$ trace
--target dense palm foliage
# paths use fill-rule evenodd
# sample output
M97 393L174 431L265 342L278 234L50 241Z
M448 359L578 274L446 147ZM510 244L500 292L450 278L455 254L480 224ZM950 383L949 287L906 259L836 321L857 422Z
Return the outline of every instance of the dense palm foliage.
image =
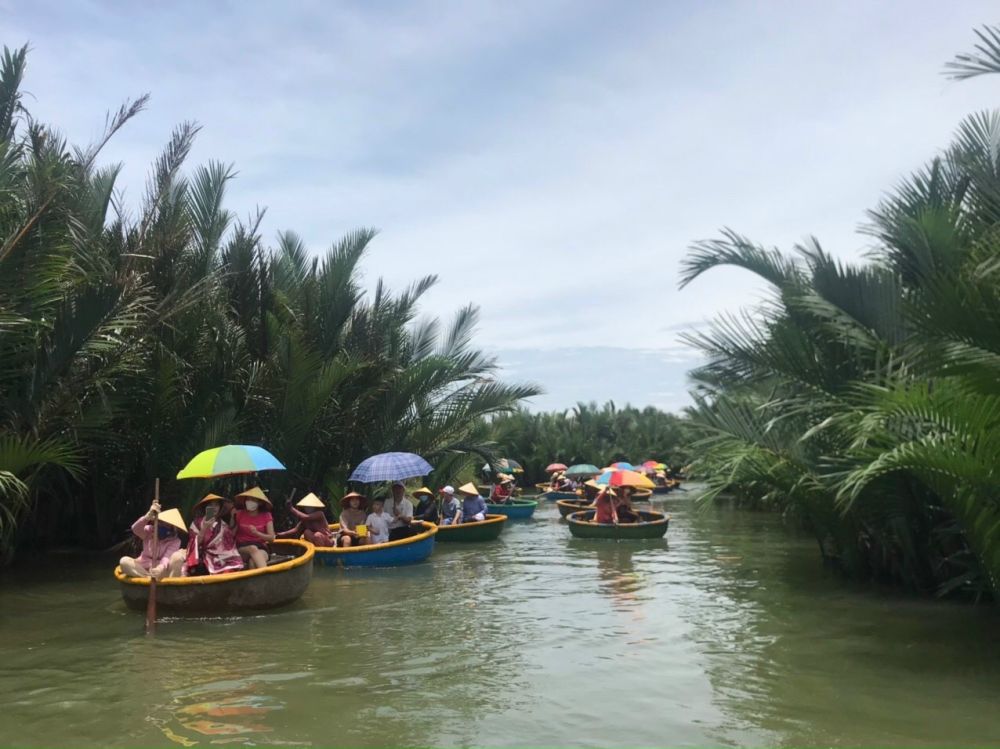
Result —
M632 461L658 460L675 469L685 466L690 460L690 434L683 419L652 407L641 409L627 406L620 409L610 402L599 408L594 404L581 403L569 411L532 414L524 410L492 420L493 438L503 453L521 462L525 470L524 481L529 484L546 480L545 467L552 462L573 463L593 463L600 467L619 460Z
M698 399L690 415L703 436L697 470L709 480L712 496L724 491L792 514L815 534L824 555L854 575L890 581L917 590L995 598L1000 591L1000 122L998 112L972 115L962 123L950 148L891 192L869 216L864 231L876 242L867 263L852 264L835 261L813 240L789 254L762 247L728 230L717 240L697 243L684 263L683 285L720 264L744 268L770 283L771 299L751 313L721 318L707 332L689 337L707 356L707 365L694 373ZM977 55L960 56L951 67L956 78L999 70L998 30L986 29Z
M5 50L0 65L0 402L0 555L42 538L104 544L114 539L149 499L154 477L170 478L198 450L229 442L263 443L288 465L287 475L272 474L272 488L341 489L351 467L368 454L395 449L419 451L446 474L493 454L485 417L510 411L536 388L503 384L494 378L495 362L471 346L477 311L466 307L447 325L417 317L417 303L436 278L424 277L399 294L378 283L373 295L362 292L357 269L375 232L363 230L348 234L320 257L310 256L301 240L289 231L269 249L259 233L260 215L239 222L223 203L232 168L215 162L183 172L198 127L187 123L178 127L153 168L141 206L132 214L119 203L116 180L120 168L97 163L103 144L144 108L145 96L109 116L104 137L87 149L71 148L57 132L33 119L20 98L27 52ZM177 502L204 488L166 481L163 494Z

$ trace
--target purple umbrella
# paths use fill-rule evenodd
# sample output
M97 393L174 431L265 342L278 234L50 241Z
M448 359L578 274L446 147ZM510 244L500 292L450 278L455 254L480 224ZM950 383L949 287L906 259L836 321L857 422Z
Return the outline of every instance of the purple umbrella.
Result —
M352 473L349 480L364 483L372 483L380 481L394 481L423 476L431 472L434 468L425 460L416 454L403 452L391 452L371 456L360 463Z

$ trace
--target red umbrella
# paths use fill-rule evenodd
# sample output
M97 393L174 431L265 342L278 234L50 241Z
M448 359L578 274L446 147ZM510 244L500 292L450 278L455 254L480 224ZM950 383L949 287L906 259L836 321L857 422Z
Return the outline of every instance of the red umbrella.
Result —
M559 463L552 463L547 466L545 470L548 473L553 473L559 471L564 471L568 468L565 464Z

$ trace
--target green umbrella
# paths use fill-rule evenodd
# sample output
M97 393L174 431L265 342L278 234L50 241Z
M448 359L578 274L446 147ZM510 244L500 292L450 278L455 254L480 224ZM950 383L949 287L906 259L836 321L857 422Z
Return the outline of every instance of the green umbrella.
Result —
M564 475L567 476L595 476L601 473L601 469L591 464L576 464L565 470Z

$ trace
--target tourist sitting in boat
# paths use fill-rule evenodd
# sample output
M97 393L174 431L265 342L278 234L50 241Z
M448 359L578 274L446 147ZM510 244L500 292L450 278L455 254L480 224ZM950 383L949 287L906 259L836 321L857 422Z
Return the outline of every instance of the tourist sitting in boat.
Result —
M253 569L266 567L270 555L268 545L275 537L272 509L272 504L260 487L254 487L239 494L235 498L237 508L235 513L236 527L236 542L238 550L248 568Z
M397 481L391 486L392 496L385 502L385 509L392 517L389 534L389 540L397 540L409 537L415 534L417 530L410 527L413 517L414 510L412 501L405 495L405 484Z
M592 504L599 493L602 491L603 487L597 483L592 479L591 479L583 483L583 498Z
M196 504L193 510L195 517L190 526L188 548L184 553L183 574L188 575L219 574L244 569L244 563L236 545L235 519L232 512L232 504L219 495L208 494Z
M497 504L507 504L512 498L512 490L513 482L512 478L508 476L504 476L498 485L494 486L491 494L490 501Z
M351 492L343 496L341 503L342 510L339 517L340 528L336 542L338 546L347 547L354 545L362 545L368 542L366 525L364 535L359 534L357 526L366 524L366 513L367 497L356 492Z
M441 513L441 525L449 525L459 522L461 510L461 506L458 500L455 496L455 490L451 485L446 485L441 491L442 496Z
M609 487L601 487L595 498L595 509L594 522L602 524L618 523L618 518L616 506L616 493Z
M132 525L131 532L142 541L142 549L139 557L122 557L119 562L123 573L130 577L152 577L158 579L170 575L172 556L181 549L181 537L177 534L188 532L179 510L173 509L162 511L159 503L154 501L147 512ZM154 519L158 516L155 558L154 560L153 539Z
M460 522L464 523L481 521L485 519L487 510L486 503L484 499L479 495L477 487L471 483L468 483L459 488L459 492L463 497L460 513Z
M626 523L636 523L641 522L641 518L637 511L631 505L631 487L621 487L616 494L618 494L615 509L618 518L617 522Z
M413 492L414 497L420 498L414 512L414 519L433 523L437 523L439 518L437 504L433 492L426 487L423 487Z
M278 539L296 539L301 537L318 547L330 547L334 545L334 539L329 527L329 523L324 511L325 505L314 493L309 493L293 507L291 500L287 501L287 509L298 521L295 527L277 534Z
M389 539L389 527L392 520L392 516L384 510L384 501L380 498L374 498L371 504L371 511L366 519L366 523L369 541L370 544L386 543Z

